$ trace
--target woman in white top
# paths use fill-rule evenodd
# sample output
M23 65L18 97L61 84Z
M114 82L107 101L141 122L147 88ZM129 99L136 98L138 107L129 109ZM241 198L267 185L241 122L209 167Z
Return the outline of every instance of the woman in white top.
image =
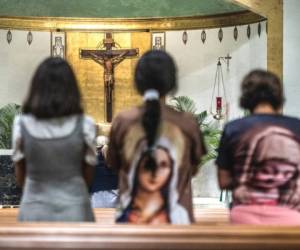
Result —
M90 203L87 186L92 180L94 166L96 162L95 140L96 128L92 119L85 116L81 105L80 94L75 76L69 64L61 58L47 58L38 68L33 78L28 95L23 105L23 114L15 118L13 130L13 154L12 158L15 163L16 177L18 185L23 186L23 192L18 220L23 221L95 221Z

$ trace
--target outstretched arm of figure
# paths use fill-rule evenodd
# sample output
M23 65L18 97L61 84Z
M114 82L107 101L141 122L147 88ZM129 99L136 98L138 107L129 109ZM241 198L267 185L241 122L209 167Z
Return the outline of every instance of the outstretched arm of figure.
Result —
M126 58L124 56L130 51L125 51L116 57L112 58L112 63L115 65L119 64L121 62Z
M91 59L95 61L97 63L101 65L104 65L104 61L103 57L101 57L93 53L90 53L91 57L92 55Z

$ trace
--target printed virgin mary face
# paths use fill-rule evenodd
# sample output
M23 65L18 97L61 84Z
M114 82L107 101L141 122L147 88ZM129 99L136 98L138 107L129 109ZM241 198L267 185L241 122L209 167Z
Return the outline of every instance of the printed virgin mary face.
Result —
M271 134L271 135L262 139L257 146L257 153L256 155L258 163L258 166L255 172L254 179L255 177L255 186L263 188L273 188L283 186L295 176L297 169L297 165L299 164L300 154L298 142L290 137L283 134Z
M255 178L257 182L257 186L259 186L263 188L271 188L278 187L283 185L293 177L296 171L296 166L292 165L287 162L276 160L272 159L274 160L269 160L264 163L262 167L261 165L261 170L256 172Z
M172 163L168 154L165 150L161 149L156 149L155 154L157 168L154 174L150 171L146 169L145 168L144 161L141 162L142 165L140 166L138 176L139 183L141 188L145 191L152 192L159 191L169 179L171 172L171 165Z

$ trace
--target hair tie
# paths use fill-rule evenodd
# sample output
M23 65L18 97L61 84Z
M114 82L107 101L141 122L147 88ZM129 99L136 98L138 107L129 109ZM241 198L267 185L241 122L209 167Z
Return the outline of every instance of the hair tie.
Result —
M149 152L154 152L156 150L156 146L150 146L152 147L148 147L146 151Z
M153 89L149 89L144 92L144 96L143 97L144 101L151 100L159 100L159 92L157 90Z

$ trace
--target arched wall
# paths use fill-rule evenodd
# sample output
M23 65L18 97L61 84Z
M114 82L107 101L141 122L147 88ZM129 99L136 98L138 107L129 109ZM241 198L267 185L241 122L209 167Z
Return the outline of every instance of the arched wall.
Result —
M209 29L205 30L207 39L203 44L201 40L201 34L202 30L194 30L188 31L188 40L185 45L182 41L182 35L183 31L168 31L166 34L166 45L167 51L171 53L177 62L178 68L179 89L176 95L186 95L192 98L197 104L198 111L209 110L212 94L217 64L218 57L225 56L229 53L232 58L229 63L229 71L227 71L226 63L222 61L222 67L226 92L229 105L229 119L237 118L243 115L243 111L239 109L238 104L239 88L242 78L251 70L258 68L266 69L267 65L267 45L266 22L261 22L261 33L259 37L258 32L258 23L250 24L251 30L250 40L247 36L247 25L237 26L238 30L238 37L236 41L233 36L234 27L223 28L223 39L221 43L218 39L218 33L219 29Z

